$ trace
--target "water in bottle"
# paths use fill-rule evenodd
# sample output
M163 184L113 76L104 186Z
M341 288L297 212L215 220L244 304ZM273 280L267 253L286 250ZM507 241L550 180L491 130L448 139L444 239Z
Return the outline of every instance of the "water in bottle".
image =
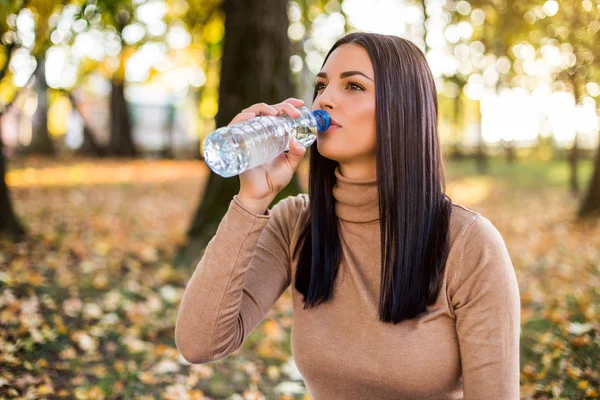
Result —
M310 111L306 106L299 108L301 116L294 119L288 115L272 116L259 116L240 123L217 129L207 136L204 143L204 155L206 163L212 171L223 177L232 177L252 168L259 166L274 159L283 152L288 150L290 138L294 137L307 148L316 140L316 133L326 131L330 124L330 116L325 110Z

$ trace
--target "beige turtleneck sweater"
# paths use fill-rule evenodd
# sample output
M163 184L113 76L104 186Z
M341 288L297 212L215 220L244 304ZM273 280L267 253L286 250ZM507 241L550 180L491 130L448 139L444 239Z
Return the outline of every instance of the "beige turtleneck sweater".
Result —
M343 255L332 301L314 308L303 310L302 296L293 286L297 260L290 257L309 213L309 197L305 193L285 198L261 216L248 211L235 195L185 290L176 324L176 343L183 356L192 363L205 363L223 358L238 349L284 291L292 284L293 299L292 354L313 400L346 399L427 399L510 400L519 399L519 377L520 297L516 276L502 236L487 218L460 205L453 205L450 226L450 251L444 274L442 287L436 302L414 319L392 325L378 321L378 306L380 287L380 238L376 180L356 180L343 177L336 168L337 183L332 192L336 200L336 213L341 221L340 233Z

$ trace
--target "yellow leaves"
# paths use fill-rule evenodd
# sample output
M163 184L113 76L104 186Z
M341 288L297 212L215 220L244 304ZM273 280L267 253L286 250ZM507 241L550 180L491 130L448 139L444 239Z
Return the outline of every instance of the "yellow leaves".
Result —
M261 329L264 336L258 344L256 350L259 355L264 358L272 358L281 360L285 360L289 357L283 352L280 344L286 336L285 332L276 320L267 319L261 325Z
M200 103L199 110L201 117L207 119L211 119L215 117L218 111L218 95L217 90L209 87L204 89L204 95L203 95Z
M195 390L191 390L188 392L189 398L191 400L204 400L205 398L204 394L201 390L197 389Z
M12 188L25 187L53 186L64 187L127 183L157 183L166 182L177 179L205 176L206 172L205 164L197 161L181 161L175 162L166 160L160 161L147 161L137 160L125 164L115 161L106 161L101 164L88 162L77 163L73 165L41 168L17 168L9 170L6 175L7 185Z
M272 380L277 380L280 378L281 374L281 369L278 367L274 365L269 365L271 366L267 367L267 376Z
M44 396L52 394L54 394L54 390L52 386L49 384L43 384L36 388L37 395Z
M215 375L213 367L209 366L210 365L198 364L194 364L189 366L189 370L190 376L196 376L201 379L209 379Z
M165 357L174 359L175 358L179 355L179 351L175 348L164 344L159 344L155 346L154 350L156 355L160 357Z
M104 393L99 386L94 386L90 388L76 388L74 391L75 398L79 400L103 400L105 397Z
M125 370L125 363L121 360L116 360L114 364L114 368L118 373L122 374Z
M110 251L111 249L111 244L107 241L101 240L97 242L96 243L94 247L94 252L98 255L102 257L106 257Z
M156 271L156 274L158 278L161 283L165 283L175 278L176 276L176 272L171 264L165 263L163 263L160 268Z
M127 317L132 323L136 325L140 325L144 323L147 319L150 313L150 311L145 303L135 303L127 307L126 313Z
M42 285L46 283L45 278L39 272L29 271L25 274L26 278L26 282L27 281L32 285L37 287Z
M526 378L531 379L535 378L535 377L537 373L535 366L530 363L527 363L521 370L521 375Z
M15 312L9 308L4 308L0 313L0 324L3 325L10 324L14 324L18 322L18 320L17 316Z
M222 39L224 35L224 17L221 12L216 12L214 17L204 26L203 31L203 36L207 43L214 44L219 43Z
M171 249L183 238L208 172L202 162L93 160L43 161L29 160L9 173L19 212L27 216L32 232L40 238L39 242L9 249L0 263L9 267L0 271L0 323L11 337L0 336L0 364L39 374L51 369L65 376L75 376L74 381L58 379L50 385L39 378L34 385L38 397L88 398L123 397L126 391L135 398L203 398L199 385L242 377L245 386L254 387L262 380L284 381L288 372L270 361L267 366L261 358L289 361L290 355L286 347L292 320L291 291L286 291L274 308L278 319L267 317L255 334L251 348L240 348L241 357L233 356L212 365L191 365L183 360L173 340L175 316L190 271L175 269L168 259ZM566 398L597 397L597 377L577 352L593 355L598 321L598 302L591 289L597 283L600 227L584 227L567 222L569 197L554 192L541 196L507 192L505 187L484 179L470 178L453 185L454 195L491 217L508 244L522 291L522 322L541 321L539 333L523 329L529 355L521 372L522 393L532 398L551 397L552 385ZM27 365L19 343L42 338L38 360L29 355ZM35 317L23 327L20 320L23 307ZM102 393L98 379L110 382L109 393ZM47 343L56 335L65 335L52 343ZM52 388L54 393L38 394Z
M142 383L147 384L154 384L156 381L155 377L150 372L144 371L139 374L139 378Z
M592 341L590 336L586 334L586 335L574 337L570 339L570 343L575 347L581 347L589 345Z
M565 368L565 372L571 379L576 380L581 376L582 372L579 368L568 365L566 369Z
M458 181L453 181L447 184L447 194L457 203L469 207L475 206L485 201L491 193L491 189L497 184L492 178L486 177L472 177L474 178L465 179Z
M277 321L273 320L266 320L263 325L263 331L269 339L277 341L283 340L284 336L284 332L281 328Z
M50 104L48 111L48 130L51 135L56 138L65 134L67 130L67 123L69 114L73 108L67 96L60 94Z
M108 372L107 367L104 365L95 365L92 369L91 371L92 375L98 377L98 378L102 378L106 376Z
M144 246L138 254L139 258L143 261L148 263L155 262L159 260L158 253L157 249L155 247L151 246Z
M99 273L92 279L92 284L96 289L101 290L105 289L109 287L109 281L107 275L104 273Z
M57 333L62 334L63 334L67 333L67 329L62 319L59 315L55 314L53 317L53 319L56 329Z

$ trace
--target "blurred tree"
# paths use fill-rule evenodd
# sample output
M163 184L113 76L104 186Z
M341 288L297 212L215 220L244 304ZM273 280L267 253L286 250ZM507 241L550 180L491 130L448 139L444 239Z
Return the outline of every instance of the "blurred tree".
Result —
M532 43L541 47L546 46L553 46L560 49L566 56L568 62L560 64L553 74L553 79L564 83L569 87L577 105L581 105L586 95L586 84L599 76L600 64L600 42L597 35L600 30L600 7L594 6L592 1L568 0L563 0L559 2L536 2L529 12L525 16L532 26L538 40L532 41ZM573 194L578 194L580 190L578 178L578 168L580 155L579 142L579 133L576 129L568 159L570 167L570 189Z
M85 114L81 108L81 104L76 95L72 90L64 90L63 92L67 95L73 108L79 115L82 121L82 133L83 139L81 144L75 151L76 154L81 156L96 157L103 157L106 153L106 149L97 142L96 135L92 128L85 118ZM75 84L74 88L78 86Z
M36 69L34 73L34 82L33 86L37 96L37 105L36 110L32 118L32 133L31 142L27 145L18 150L20 154L31 154L56 155L56 149L54 143L50 137L48 129L48 91L49 89L46 80L45 55L40 55ZM43 53L46 53L44 48Z
M19 221L14 212L10 198L5 178L7 168L3 150L3 145L1 133L1 124L0 127L0 174L2 178L0 182L0 236L6 236L14 240L21 240L25 235L25 231Z
M464 135L462 133L463 128L462 120L464 109L463 105L464 89L466 82L465 78L458 72L455 74L444 79L446 83L450 82L456 86L456 92L453 98L451 96L452 104L452 115L453 129L452 133L453 137L449 152L449 157L456 160L463 159L466 155L462 145L462 139Z
M46 80L45 58L47 49L51 46L50 35L52 29L50 22L50 16L56 11L58 6L62 5L67 1L53 0L29 0L19 12L31 12L35 22L34 27L34 31L35 39L30 50L31 54L36 59L36 67L34 71L33 87L37 96L37 106L34 114L32 117L32 134L30 143L22 147L17 151L21 154L31 154L56 155L56 149L53 141L50 137L48 129L48 86Z
M600 217L600 143L596 152L596 153L592 176L590 181L589 186L578 211L578 217L584 217L593 216Z
M135 12L134 3L130 0L106 0L99 2L92 0L85 0L78 17L87 21L89 27L96 29L102 27L107 28L117 36L119 44L119 49L116 57L118 64L115 70L111 72L110 80L111 88L109 103L109 141L105 151L106 155L121 157L135 157L139 154L133 142L129 105L125 97L125 73L127 60L135 50L135 46L128 45L123 38L123 32L126 26L131 22Z
M0 1L0 32L3 32L2 39L0 42L0 47L3 52L1 59L2 63L0 67L0 179L0 236L5 236L14 240L19 240L24 237L26 233L14 212L5 178L6 175L7 165L4 154L2 135L2 118L5 113L11 106L18 92L13 83L10 68L12 58L21 45L20 39L14 30L14 22L16 18L16 14L27 3L23 2L18 2Z
M224 13L225 23L219 92L219 105L216 121L216 126L225 126L243 109L255 103L263 102L271 104L280 102L294 95L294 89L291 82L289 62L290 56L290 44L287 31L289 26L287 10L287 1L271 0L264 1L224 0L219 11ZM233 196L239 192L239 178L225 179L211 172L198 209L188 232L189 241L186 247L179 249L175 264L188 264L191 259L197 259L199 250L204 248L215 232L226 211ZM301 189L296 174L292 181L275 199L274 203L287 196L299 193Z
M199 125L197 135L199 142L203 140L207 133L215 129L215 117L218 110L218 97L220 61L223 48L224 24L224 16L222 12L222 0L188 0L186 10L180 14L176 12L174 17L181 18L191 36L190 55L196 64L202 68L205 78L204 82L195 89L194 93L198 107ZM197 148L196 159L204 160L200 144ZM170 8L174 10L178 8L174 6Z
M514 87L512 81L515 71L509 67L514 64L514 54L510 51L513 45L526 35L527 29L523 19L524 8L522 3L514 0L472 0L467 3L466 1L453 2L454 19L460 22L469 22L473 27L473 33L469 39L470 45L471 60L475 73L484 75L484 84L492 87L497 95L502 88ZM478 148L476 153L477 169L481 172L487 169L488 162L481 127L478 130ZM510 139L503 141L507 159L511 163L516 161L516 152L514 140ZM480 53L478 45L483 45L483 53ZM463 80L468 82L469 76L464 76Z

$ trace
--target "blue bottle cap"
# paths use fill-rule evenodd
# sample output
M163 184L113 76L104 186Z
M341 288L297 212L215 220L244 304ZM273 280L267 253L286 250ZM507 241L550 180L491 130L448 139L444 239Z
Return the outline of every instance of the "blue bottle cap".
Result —
M317 123L317 128L319 132L323 132L328 129L331 123L331 119L329 114L326 111L322 110L314 110L313 113Z

